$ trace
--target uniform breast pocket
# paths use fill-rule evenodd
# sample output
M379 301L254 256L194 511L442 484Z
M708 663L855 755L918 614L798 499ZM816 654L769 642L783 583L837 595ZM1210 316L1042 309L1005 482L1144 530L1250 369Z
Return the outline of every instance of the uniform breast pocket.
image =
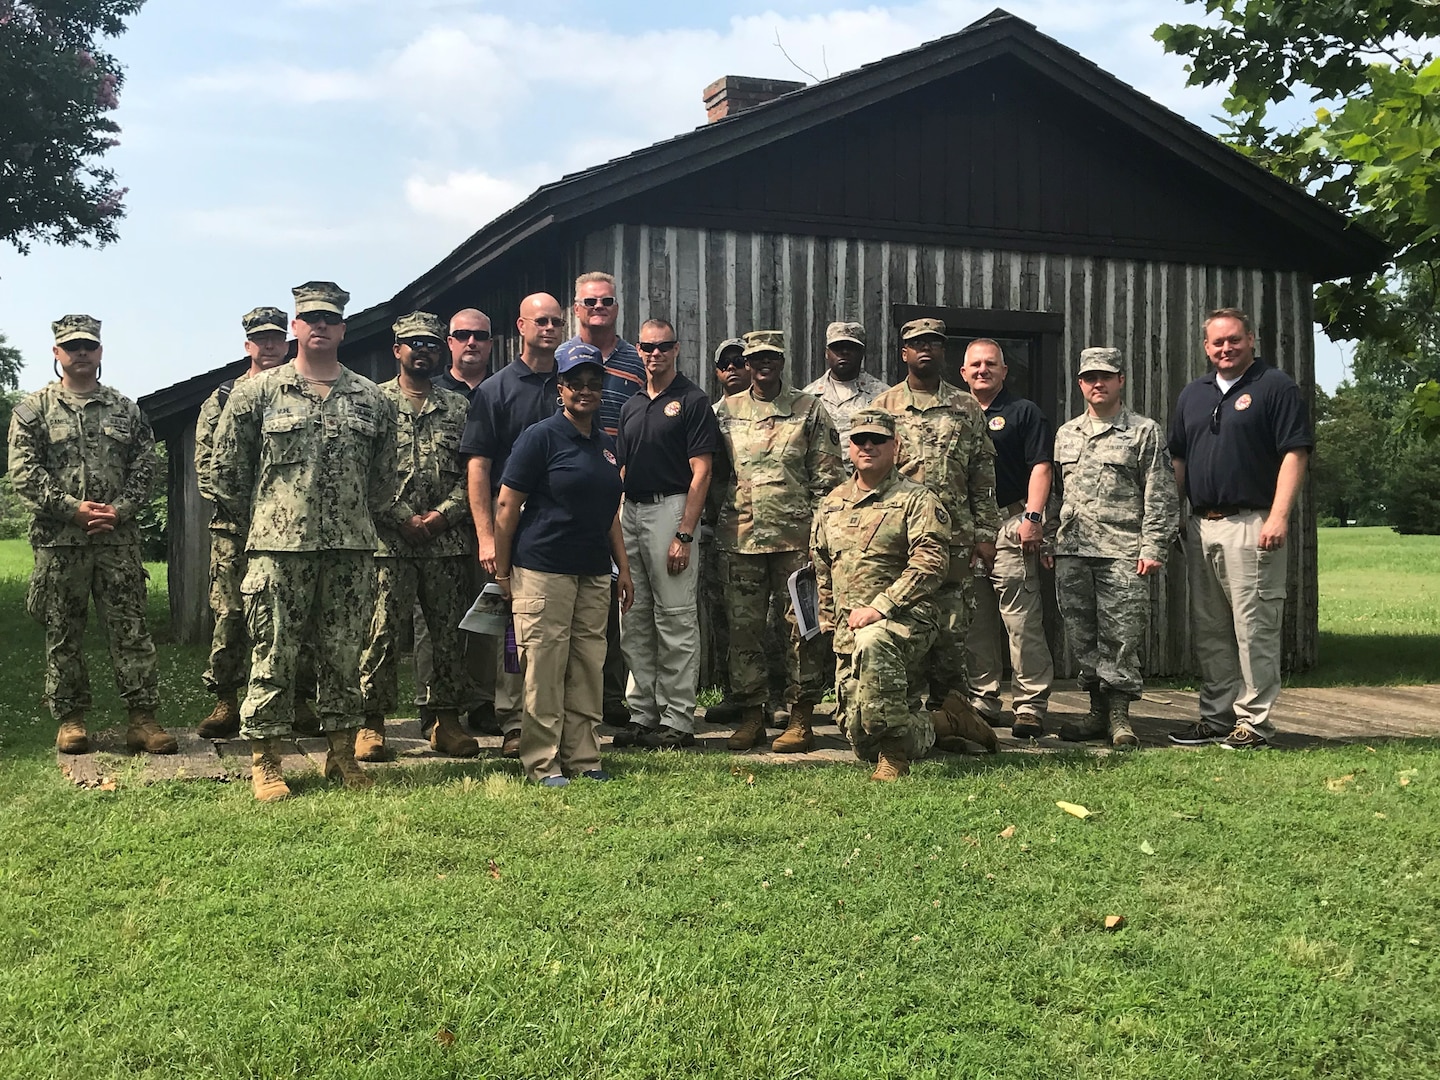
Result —
M377 432L378 428L374 420L368 416L353 414L346 416L345 426L351 435L366 440L373 438Z
M104 423L101 430L105 437L118 445L129 445L133 438L133 430L127 419L115 418Z
M265 458L272 465L294 464L306 460L309 450L308 441L308 417L298 414L283 414L268 418L263 422L262 431Z

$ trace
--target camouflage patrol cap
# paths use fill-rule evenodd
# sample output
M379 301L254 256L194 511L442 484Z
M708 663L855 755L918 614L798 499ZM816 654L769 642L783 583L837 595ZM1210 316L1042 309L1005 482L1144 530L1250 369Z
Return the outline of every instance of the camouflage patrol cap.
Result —
M784 332L779 330L754 330L744 334L744 356L748 357L761 352L773 352L778 353L783 357L785 353Z
M288 318L284 310L271 306L262 306L251 310L242 317L242 326L247 336L268 331L288 332Z
M432 338L439 342L443 342L449 333L442 320L434 314L423 311L414 311L399 318L391 325L396 341L418 337Z
M1120 373L1121 352L1117 349L1112 347L1091 347L1082 350L1077 368L1077 376L1087 372L1098 371Z
M837 321L831 323L827 326L825 338L827 346L840 342L849 342L857 344L863 347L867 344L864 326L856 322Z
M853 416L848 436L853 439L856 434L867 433L894 438L896 433L894 416L884 410L875 408L868 408L857 411Z
M746 342L740 338L732 338L721 341L714 351L714 363L718 367L725 351L731 348L739 348L743 352Z
M901 341L907 341L924 336L938 336L942 338L947 337L947 330L944 322L938 319L928 318L923 318L906 322L901 329Z
M92 340L100 343L101 321L91 316L82 314L68 314L51 323L56 346L75 340Z
M345 306L350 298L350 294L342 289L335 282L321 281L310 281L292 288L297 316L314 311L329 312L343 316Z

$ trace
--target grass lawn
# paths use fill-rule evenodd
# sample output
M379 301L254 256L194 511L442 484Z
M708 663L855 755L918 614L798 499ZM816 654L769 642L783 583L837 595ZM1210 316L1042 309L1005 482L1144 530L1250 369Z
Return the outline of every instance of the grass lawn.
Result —
M491 762L407 771L358 796L300 779L295 800L260 808L243 785L176 783L108 792L76 791L53 765L53 725L38 706L40 631L21 611L28 556L0 543L0 628L6 638L0 716L0 1077L929 1077L1425 1077L1440 1071L1440 745L1418 741L1289 753L1149 752L1110 762L1077 757L922 762L909 782L871 786L862 767L764 768L736 759L619 753L607 761L618 780L551 791L519 784L511 767ZM204 712L200 650L161 645L166 714ZM102 723L123 716L101 655L92 665ZM1082 821L1056 809L1057 799L1086 805L1095 815ZM163 592L151 608L163 638ZM1126 917L1118 932L1103 930L1106 915Z

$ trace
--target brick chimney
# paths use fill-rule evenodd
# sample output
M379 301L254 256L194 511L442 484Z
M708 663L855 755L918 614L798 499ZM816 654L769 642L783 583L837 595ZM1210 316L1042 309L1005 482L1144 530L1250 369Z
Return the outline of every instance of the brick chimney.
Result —
M716 80L704 89L703 96L708 122L715 122L794 91L802 89L807 85L803 82L729 75Z

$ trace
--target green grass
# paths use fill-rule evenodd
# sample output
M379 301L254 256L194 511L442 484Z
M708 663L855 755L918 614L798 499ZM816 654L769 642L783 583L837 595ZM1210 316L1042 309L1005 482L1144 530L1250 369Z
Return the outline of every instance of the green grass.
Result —
M1440 1071L1440 744L1420 740L1289 753L1155 752L1107 762L1080 757L923 761L907 783L869 785L863 767L762 768L738 758L613 754L616 782L538 791L496 762L416 769L356 796L301 777L292 801L261 808L245 786L195 782L85 793L64 782L53 764L53 725L38 707L40 629L21 614L24 563L0 544L0 624L6 643L0 729L0 1077L941 1077L1429 1077ZM200 650L161 646L166 712L204 707ZM91 669L108 723L123 716L102 656ZM1096 812L1082 821L1055 808L1062 798ZM1108 914L1125 915L1123 930L1101 929ZM163 625L163 592L151 613Z

